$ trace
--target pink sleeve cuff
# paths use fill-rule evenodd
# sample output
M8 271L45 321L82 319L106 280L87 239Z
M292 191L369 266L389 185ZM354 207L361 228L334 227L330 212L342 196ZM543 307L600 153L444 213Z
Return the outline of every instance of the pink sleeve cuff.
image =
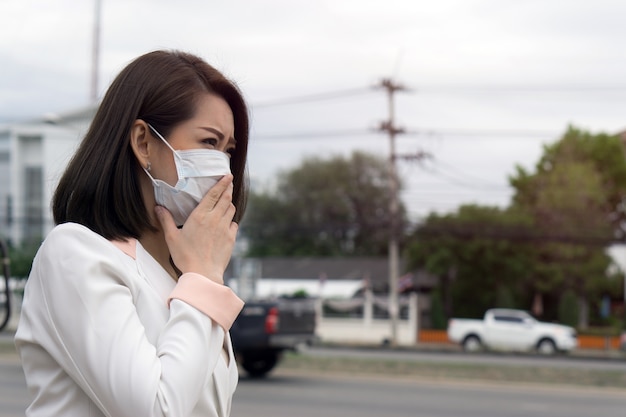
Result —
M185 273L180 277L176 286L168 298L168 307L171 299L178 299L185 302L211 318L227 331L230 329L234 321L243 307L244 303L229 287L215 282L199 274L193 273Z

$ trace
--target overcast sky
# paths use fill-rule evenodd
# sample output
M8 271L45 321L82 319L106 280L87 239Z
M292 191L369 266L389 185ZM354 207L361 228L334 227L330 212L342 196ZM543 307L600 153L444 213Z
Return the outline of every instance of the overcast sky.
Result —
M226 0L102 0L99 87L100 97L114 76L134 57L155 49L182 49L200 55L238 83L251 105L252 123L250 174L257 184L269 184L279 171L297 166L303 156L347 155L356 149L389 156L389 142L384 134L374 132L377 125L387 117L387 101L383 90L372 88L384 78L392 78L409 89L396 95L396 123L408 131L397 138L398 154L429 153L428 160L399 162L399 172L406 185L401 197L415 220L431 211L448 212L465 203L506 206L512 194L506 177L514 172L516 164L532 169L541 154L543 144L554 142L570 124L595 132L615 133L626 128L626 0L378 0ZM10 122L77 109L89 103L92 44L95 0L0 0L0 122ZM289 100L329 93L328 99L286 104Z

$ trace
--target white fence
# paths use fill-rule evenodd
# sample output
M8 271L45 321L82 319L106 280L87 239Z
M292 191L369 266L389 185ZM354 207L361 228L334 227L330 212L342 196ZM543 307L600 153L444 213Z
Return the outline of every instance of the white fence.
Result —
M377 345L390 342L392 338L392 327L391 320L382 318L376 318L375 310L389 310L389 297L377 297L367 290L363 298L337 300L320 298L317 301L317 326L316 333L322 342L342 344L365 345ZM413 292L410 296L399 298L400 306L409 311L404 314L405 318L398 319L396 329L396 343L400 346L412 346L417 343L419 326L418 319L418 308L417 295ZM16 291L23 289L24 281L15 282L11 284L13 296L11 300L12 314L7 330L16 330L21 308L21 297L14 296ZM334 317L323 313L324 305L338 311L350 311L359 310L359 314L351 314L347 317ZM0 311L0 319L4 318L4 311ZM4 300L0 300L2 307ZM0 281L0 287L4 287Z
M392 324L390 319L375 318L375 308L388 310L389 306L388 297L375 297L368 291L362 299L332 300L318 299L317 310L317 335L323 343L338 343L362 345L375 345L389 343L392 338ZM405 318L398 320L396 324L396 344L402 346L411 346L417 343L419 325L418 320L418 311L417 294L413 293L411 295L400 299L400 305L405 305L408 309L408 313ZM362 309L362 314L356 317L334 317L324 314L324 306L336 309L348 310L358 308Z

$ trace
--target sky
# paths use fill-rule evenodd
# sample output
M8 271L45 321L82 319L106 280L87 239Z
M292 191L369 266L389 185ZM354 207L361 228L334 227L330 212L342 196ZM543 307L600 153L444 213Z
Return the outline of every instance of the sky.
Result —
M101 0L98 81L98 97L102 96L114 76L135 57L156 49L179 49L198 54L238 83L251 107L250 177L257 187L270 187L282 171L297 167L304 157L348 156L356 150L389 157L389 137L376 128L389 117L388 98L379 85L386 78L405 88L394 95L394 122L407 132L396 137L398 173L404 185L400 196L414 222L433 212L452 213L463 203L507 207L513 194L507 179L520 166L532 171L546 145L555 142L570 125L597 133L615 133L626 130L626 2L619 0L384 0L228 0ZM0 0L0 122L13 122L75 110L89 104L95 0ZM419 161L401 157L419 154L424 155Z

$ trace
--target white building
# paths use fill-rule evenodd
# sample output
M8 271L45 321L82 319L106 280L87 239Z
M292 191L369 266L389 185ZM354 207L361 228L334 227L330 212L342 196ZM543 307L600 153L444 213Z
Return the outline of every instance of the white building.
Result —
M53 117L19 123L0 125L0 236L15 246L31 243L38 243L54 227L50 205L55 187L68 162L87 129L96 107Z

